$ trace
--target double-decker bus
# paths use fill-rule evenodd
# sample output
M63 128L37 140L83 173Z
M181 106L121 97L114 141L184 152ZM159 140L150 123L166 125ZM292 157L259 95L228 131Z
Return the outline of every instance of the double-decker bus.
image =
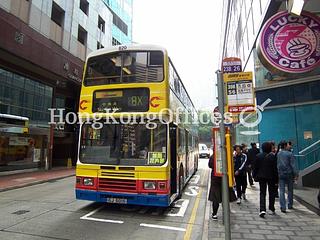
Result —
M100 202L157 206L167 207L182 194L182 189L198 168L198 138L197 113L191 100L165 48L151 45L133 45L131 46L116 46L106 49L100 49L88 55L85 66L79 105L79 113L80 125L78 159L76 169L76 198Z

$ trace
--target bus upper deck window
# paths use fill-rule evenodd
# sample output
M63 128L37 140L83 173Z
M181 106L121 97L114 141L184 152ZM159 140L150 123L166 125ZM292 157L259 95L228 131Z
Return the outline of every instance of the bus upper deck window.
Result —
M162 66L163 64L163 53L160 51L152 51L154 52L150 52L149 59L149 65L152 66Z

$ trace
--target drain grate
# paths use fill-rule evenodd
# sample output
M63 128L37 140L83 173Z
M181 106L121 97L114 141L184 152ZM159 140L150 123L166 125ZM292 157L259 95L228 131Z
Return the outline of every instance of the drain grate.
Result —
M17 211L12 213L12 214L19 215L20 215L30 212L29 210L19 210Z

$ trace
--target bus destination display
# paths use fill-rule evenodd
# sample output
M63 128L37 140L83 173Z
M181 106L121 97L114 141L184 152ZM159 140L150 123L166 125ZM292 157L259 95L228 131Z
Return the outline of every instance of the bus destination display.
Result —
M133 89L125 89L109 90L97 91L94 93L93 106L92 111L95 112L137 112L148 111L149 107L149 88L135 88Z

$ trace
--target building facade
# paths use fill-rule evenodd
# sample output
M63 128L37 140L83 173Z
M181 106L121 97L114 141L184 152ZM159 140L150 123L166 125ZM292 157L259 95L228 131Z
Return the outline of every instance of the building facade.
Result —
M281 11L288 11L288 6L292 1L258 0L232 0L230 1L224 1L223 20L222 26L225 37L221 44L220 60L226 57L238 57L242 59L243 67L244 71L254 71L254 80L256 100L258 105L263 104L267 99L271 100L262 113L262 120L259 125L255 128L257 135L248 137L240 134L244 128L238 129L236 138L238 143L244 142L249 143L256 140L261 144L266 141L273 141L277 143L282 140L291 141L294 145L294 152L296 155L298 167L301 171L302 175L305 175L304 184L311 186L320 185L309 179L320 176L320 145L317 143L320 139L320 123L317 118L320 112L320 71L319 66L311 71L306 71L302 74L291 74L275 71L270 67L268 62L262 61L259 52L259 45L261 42L262 29L267 21ZM317 0L310 0L305 2L303 10L309 12L314 16L319 16L320 10L320 2ZM318 45L320 41L320 35L316 33L314 39Z
M112 45L127 44L131 43L132 41L132 10L133 0L104 0L104 1L107 5L113 16L112 27Z
M74 163L76 161L77 141L77 125L49 125L50 117L50 108L62 108L64 114L78 111L78 104L84 60L90 52L103 47L111 46L115 37L119 43L129 43L131 39L131 18L126 18L125 12L131 13L132 4L120 5L121 1L113 1L114 8L123 15L119 16L102 0L2 0L0 4L0 23L3 33L0 38L0 114L6 114L10 116L27 117L30 125L26 129L15 125L14 121L7 121L2 117L0 123L0 171L66 165L67 159L71 158ZM127 31L127 39L123 36L118 37L113 21L116 16L123 22L128 22ZM126 11L122 10L125 5L127 9Z

